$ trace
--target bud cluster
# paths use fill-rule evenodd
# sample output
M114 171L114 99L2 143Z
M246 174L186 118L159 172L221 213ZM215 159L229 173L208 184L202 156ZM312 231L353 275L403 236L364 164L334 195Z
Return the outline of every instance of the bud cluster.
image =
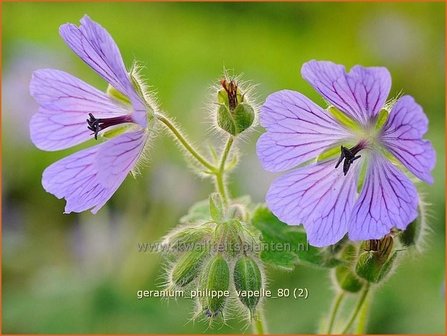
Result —
M247 212L244 204L231 203L225 207L219 194L215 193L209 196L209 220L197 224L186 224L165 237L163 244L170 247L167 251L173 259L168 268L168 277L167 285L168 289L192 291L201 295L195 294L197 308L196 317L206 318L210 323L221 318L225 319L227 314L237 311L241 312L237 316L253 317L260 304L261 294L264 287L265 277L262 265L258 257L258 251L242 248L259 244L259 235L248 223Z

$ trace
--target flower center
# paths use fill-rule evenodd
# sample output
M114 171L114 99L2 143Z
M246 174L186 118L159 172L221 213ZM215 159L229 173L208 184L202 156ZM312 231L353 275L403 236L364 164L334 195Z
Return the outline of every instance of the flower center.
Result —
M96 141L99 132L109 127L125 123L129 123L134 122L131 116L130 115L126 115L117 117L98 119L94 117L92 113L89 113L89 119L86 120L88 125L87 128L93 132L92 135L94 135Z
M366 148L366 144L364 141L360 141L358 144L353 147L349 148L342 146L341 147L341 152L340 157L335 167L336 169L343 161L343 172L345 176L349 170L354 161L360 158L362 156L360 155L356 155L357 153Z

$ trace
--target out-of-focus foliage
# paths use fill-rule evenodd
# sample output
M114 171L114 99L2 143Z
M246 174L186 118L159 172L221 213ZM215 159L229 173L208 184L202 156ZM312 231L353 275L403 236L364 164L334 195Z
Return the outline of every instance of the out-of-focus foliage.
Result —
M204 332L206 324L187 322L192 315L189 299L166 302L155 298L137 299L136 290L157 288L163 283L161 258L157 254L139 252L138 243L157 241L172 228L195 200L206 198L212 188L185 169L182 156L168 137L160 136L153 141L149 164L136 179L129 177L105 208L97 214L62 215L64 202L46 193L39 182L45 166L73 151L46 153L33 147L28 138L28 120L37 107L27 92L32 69L54 67L70 72L103 90L107 85L68 49L58 35L59 24L77 21L86 14L106 27L118 43L127 64L137 59L144 66L143 73L157 92L162 109L173 115L194 140L201 143L213 133L209 120L209 87L219 79L224 67L257 84L258 103L262 103L269 93L285 88L298 90L323 105L322 100L299 75L300 66L309 59L325 59L351 66L356 64L387 66L393 77L392 95L403 91L412 95L423 106L431 122L427 137L432 140L438 154L434 185L423 189L431 206L430 229L423 254L405 259L397 272L375 295L368 331L372 333L442 333L444 329L444 152L445 70L444 3L256 3L187 4L125 3L4 3L3 8L2 136L3 140L3 262L2 277L3 333L179 333ZM296 300L288 298L266 300L265 308L270 331L281 333L311 333L317 329L318 319L329 310L331 291L327 270L298 267L292 272L270 271L270 289L308 287L309 298ZM247 135L241 145L242 161L229 185L233 194L250 194L255 202L261 202L273 175L263 172L255 155L255 144L260 131ZM213 332L239 332L243 325L231 324Z

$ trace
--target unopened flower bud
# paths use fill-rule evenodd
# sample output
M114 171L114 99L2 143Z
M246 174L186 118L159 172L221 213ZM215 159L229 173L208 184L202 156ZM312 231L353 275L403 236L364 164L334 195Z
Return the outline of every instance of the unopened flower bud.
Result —
M181 256L174 266L171 272L171 281L175 286L182 287L186 286L198 276L201 266L207 251L205 248L202 248L185 253Z
M354 272L353 268L353 264L357 255L356 247L350 244L345 246L341 254L341 259L344 263L336 267L334 271L334 276L337 284L342 290L353 293L360 291L363 286L362 280L357 277Z
M263 285L262 273L258 265L254 259L250 257L244 256L237 261L234 268L234 282L235 288L238 294L238 297L242 304L248 308L251 314L254 312L259 302Z
M393 237L389 235L379 240L371 240L363 242L360 248L362 252L360 253L355 270L357 275L369 282L373 283L377 283L383 280L388 275L392 268L397 252L392 253L393 247Z
M236 219L242 221L246 220L247 214L245 209L243 205L239 204L233 204L229 206L227 212L227 217L230 219Z
M199 244L205 245L209 240L215 228L211 224L204 224L197 226L184 226L176 229L165 237L162 242L162 252L169 252L173 253L180 252L180 253L194 250Z
M421 201L418 210L419 214L417 218L407 226L407 228L398 235L399 240L404 247L411 247L420 245L420 241L422 240L423 233L425 220L424 205Z
M226 300L229 295L229 284L230 270L227 262L221 254L217 254L208 261L202 271L200 278L198 290L206 294L199 298L202 310L207 317L215 317L222 312L225 306Z
M250 127L253 123L255 116L254 110L248 103L244 101L244 95L241 93L235 80L222 79L221 82L222 89L218 93L218 97L219 107L217 113L217 123L220 128L234 136L238 135Z
M230 257L234 257L238 255L242 252L245 247L241 238L241 234L242 226L241 222L233 219L218 225L215 232L215 242L214 247L219 253L224 253Z

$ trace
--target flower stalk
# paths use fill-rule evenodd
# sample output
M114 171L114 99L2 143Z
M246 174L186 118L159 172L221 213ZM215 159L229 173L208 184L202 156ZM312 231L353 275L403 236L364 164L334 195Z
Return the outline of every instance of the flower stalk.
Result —
M213 165L199 153L181 132L174 124L172 121L165 116L157 112L155 115L157 119L163 123L171 132L175 138L193 158L204 167L208 169L211 172L215 173L217 168Z
M234 142L234 137L230 135L223 150L222 155L220 161L218 170L215 174L216 185L217 189L220 194L225 205L229 204L228 203L228 193L227 188L225 182L225 165Z
M257 334L258 335L263 335L267 334L267 331L263 315L259 310L253 317L252 326L253 332Z
M327 333L329 336L332 332L333 327L338 311L345 296L345 292L343 291L339 291L334 300L331 311L329 317L328 327L327 329Z
M219 194L220 194L225 205L227 205L229 200L227 188L225 182L225 168L228 157L234 143L234 137L230 135L222 152L218 167L209 162L204 156L200 154L198 150L188 141L186 136L180 131L170 119L159 113L154 114L158 120L163 123L166 128L170 131L175 138L190 155L202 166L207 169L210 174L214 175L216 187Z
M349 319L348 322L341 333L342 334L347 334L350 329L352 325L356 319L362 308L366 300L367 296L369 292L369 288L370 288L369 284L366 284L365 288L362 293L358 301L356 306Z
M371 296L365 300L365 301L363 305L359 314L358 321L356 329L356 334L360 335L365 334L366 327L368 318L369 306L369 301L371 300Z

